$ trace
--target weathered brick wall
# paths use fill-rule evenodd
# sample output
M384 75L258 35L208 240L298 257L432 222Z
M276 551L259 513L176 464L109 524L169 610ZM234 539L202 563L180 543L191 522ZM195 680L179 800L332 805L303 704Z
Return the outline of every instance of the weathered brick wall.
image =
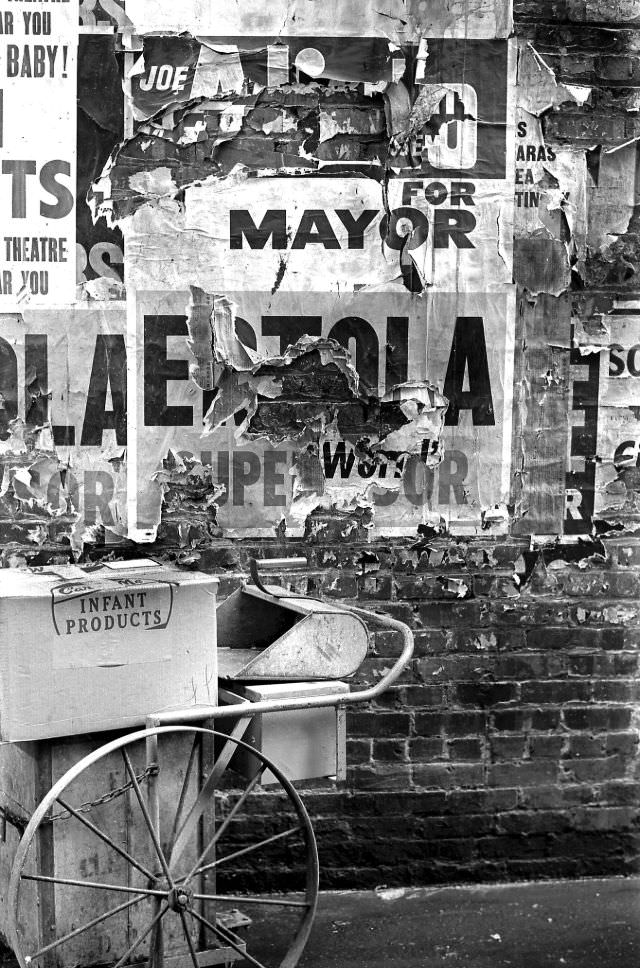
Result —
M415 657L399 683L376 703L354 709L348 716L348 779L345 790L315 789L305 797L317 823L324 883L333 887L629 872L638 870L640 784L638 774L640 590L639 547L632 542L608 542L604 553L569 563L551 553L534 555L518 542L378 542L360 545L331 543L293 550L309 554L310 573L288 579L298 591L319 594L391 614L415 629ZM356 683L374 682L398 655L398 637L386 631L373 631L369 654ZM237 576L229 574L222 585L234 585ZM238 557L259 549L241 548Z
M640 546L631 538L583 548L580 559L557 547L530 553L528 541L403 540L341 541L342 519L325 543L298 541L231 542L220 538L187 554L176 543L174 526L165 527L166 540L149 550L220 575L222 597L246 578L248 556L306 555L308 571L273 576L298 591L387 613L411 625L415 635L415 656L399 682L377 701L348 713L347 784L309 784L305 798L317 828L324 885L348 887L526 877L628 873L638 870L640 798L639 755ZM371 624L370 653L352 685L354 689L376 681L400 653L397 636ZM60 557L61 548L47 542L38 549L13 545L13 560L40 563ZM265 826L271 816L265 795Z
M324 885L351 886L631 872L638 869L638 727L640 611L640 548L635 541L606 541L606 547L585 548L580 559L568 563L559 548L532 554L528 542L394 540L373 542L340 540L341 521L325 543L287 542L234 543L218 539L190 555L190 564L221 574L221 595L227 595L245 575L248 555L306 554L309 571L275 577L302 593L322 596L393 615L414 628L416 656L398 684L376 703L354 709L348 716L348 781L344 787L311 783L305 797L318 831ZM372 628L370 653L353 686L374 682L400 653L397 635ZM154 550L184 560L186 554L173 543L173 526ZM265 827L271 819L268 795L262 798Z

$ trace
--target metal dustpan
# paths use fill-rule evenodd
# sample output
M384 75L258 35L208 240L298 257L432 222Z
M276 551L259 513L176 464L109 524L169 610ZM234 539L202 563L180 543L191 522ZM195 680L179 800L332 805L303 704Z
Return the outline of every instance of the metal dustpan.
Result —
M251 561L252 582L232 593L217 609L218 667L220 677L243 681L299 681L341 679L355 673L368 652L368 633L364 622L357 616L333 604L294 594L280 586L264 585L258 574L256 562ZM260 569L307 566L306 558L261 560Z

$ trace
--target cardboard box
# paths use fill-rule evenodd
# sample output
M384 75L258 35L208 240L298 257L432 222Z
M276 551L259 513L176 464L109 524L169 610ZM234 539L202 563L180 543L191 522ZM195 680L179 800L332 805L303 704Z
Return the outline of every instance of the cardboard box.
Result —
M0 570L0 740L15 742L144 725L146 715L170 707L217 701L216 610L217 579L200 573L187 572L146 560L104 564L87 570L74 566Z

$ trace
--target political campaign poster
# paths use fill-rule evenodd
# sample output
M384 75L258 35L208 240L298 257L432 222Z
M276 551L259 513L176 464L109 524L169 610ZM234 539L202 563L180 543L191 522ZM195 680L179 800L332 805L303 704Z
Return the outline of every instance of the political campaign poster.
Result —
M507 39L446 38L396 44L383 35L250 34L237 30L220 37L143 36L126 78L127 110L133 118L134 138L113 155L97 185L103 210L122 231L125 243L130 335L137 351L128 396L138 404L129 446L129 532L139 540L153 540L170 476L165 470L169 453L200 463L223 490L216 500L217 520L235 531L270 533L284 521L289 533L299 532L312 507L370 508L377 528L401 532L433 519L463 530L480 530L488 513L506 525L510 483L514 292L512 281L514 142L512 120L515 50ZM303 429L290 427L274 386L266 392L260 369L279 357L292 373L287 350L305 339L335 341L350 351L357 390L388 405L399 400L407 429L401 440L368 423L347 435L329 406ZM220 402L228 379L254 397L257 414L244 420L241 407L225 410ZM300 398L323 392L301 377ZM237 361L244 338L249 362ZM199 298L209 307L193 310Z
M418 301L405 291L363 292L337 298L331 294L236 292L227 295L234 307L235 353L247 353L251 365L238 371L238 395L218 407L219 393L200 389L189 373L193 371L194 308L188 292L137 292L137 358L135 382L137 455L134 463L129 447L129 492L137 499L136 531L153 531L159 517L163 492L168 481L167 462L181 461L201 474L211 466L212 480L225 489L216 499L218 521L224 528L270 530L284 518L293 529L301 529L308 509L316 504L348 509L365 500L375 508L376 527L399 533L421 521L447 516L454 526L473 528L494 496L509 491L511 405L510 331L513 314L512 289L491 294L431 292ZM360 389L389 403L406 389L406 400L419 399L426 386L432 389L430 404L401 423L403 432L385 433L384 419L366 420L357 393L330 393L317 365L316 374L300 373L298 408L307 404L316 389L326 388L308 425L296 424L284 403L279 372L268 367L303 335L351 346ZM228 312L220 312L219 340L223 343ZM245 420L254 400L258 402L253 422Z

